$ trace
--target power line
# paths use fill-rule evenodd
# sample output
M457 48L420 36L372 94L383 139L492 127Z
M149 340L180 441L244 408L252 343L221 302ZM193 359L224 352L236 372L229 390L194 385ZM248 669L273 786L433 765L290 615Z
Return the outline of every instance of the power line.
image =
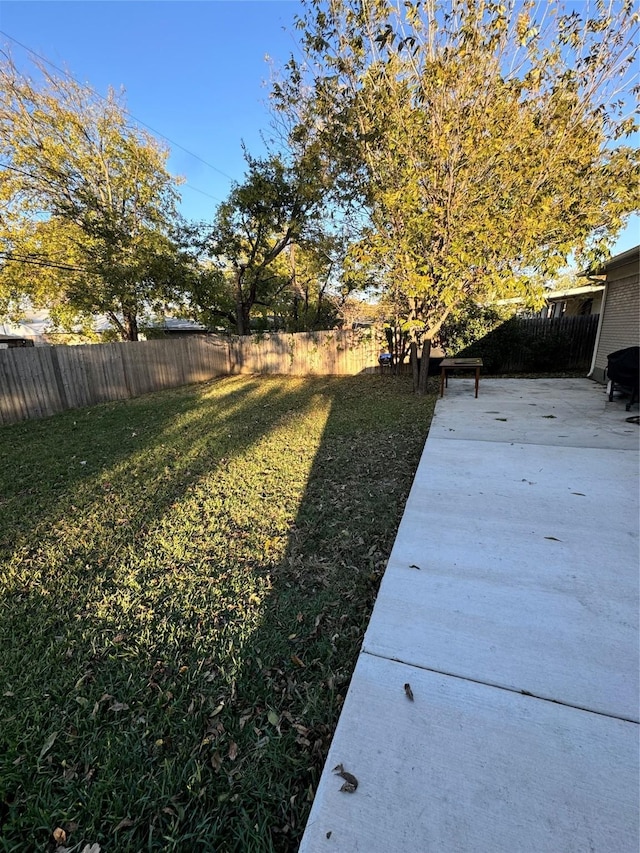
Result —
M222 202L222 199L196 187L192 185L187 182L181 185L180 184L180 188L185 188L190 189L200 194L219 202Z
M0 252L0 260L5 261L9 261L33 265L43 267L47 267L66 271L83 272L89 272L86 269L63 264L58 264L48 261L35 259L35 258L14 255L4 252Z
M217 167L146 123L132 114L127 108L123 108L123 111L136 122L167 141L172 145L188 154L208 167L234 182L235 179ZM67 71L60 68L52 62L1 29L0 34L22 48L83 88L91 92L102 100L107 102L106 98L90 86L85 83L81 83L72 75Z
M178 186L185 188L190 189L215 201L222 203L222 199L194 186L187 182ZM23 175L31 178L35 178L35 176L29 172L15 167L5 163L0 162L0 167Z

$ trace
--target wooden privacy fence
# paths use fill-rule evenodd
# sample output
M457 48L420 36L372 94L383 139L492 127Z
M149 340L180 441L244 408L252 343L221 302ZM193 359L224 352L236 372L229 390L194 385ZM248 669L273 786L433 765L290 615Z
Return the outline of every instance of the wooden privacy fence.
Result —
M0 423L10 423L28 419L45 417L65 410L139 396L150 392L207 380L221 375L237 373L267 373L297 375L352 374L376 369L379 350L374 334L367 330L268 335L242 338L201 336L137 342L93 345L20 348L0 350Z
M588 370L593 354L599 315L550 318L513 318L503 323L495 329L457 354L472 357L482 357L486 368L490 372L532 372Z
M378 366L378 356L380 352L380 342L373 330L337 330L307 333L279 334L231 338L229 347L231 372L287 374L292 375L328 375L335 374L350 375L373 370Z

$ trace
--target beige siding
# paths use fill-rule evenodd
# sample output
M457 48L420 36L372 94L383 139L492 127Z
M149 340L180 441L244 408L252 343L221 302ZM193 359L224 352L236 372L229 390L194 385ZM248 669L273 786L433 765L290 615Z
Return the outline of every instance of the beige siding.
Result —
M604 381L604 373L607 366L607 357L611 352L640 344L640 271L636 262L611 272L608 282L604 312L595 363L594 378L599 381Z

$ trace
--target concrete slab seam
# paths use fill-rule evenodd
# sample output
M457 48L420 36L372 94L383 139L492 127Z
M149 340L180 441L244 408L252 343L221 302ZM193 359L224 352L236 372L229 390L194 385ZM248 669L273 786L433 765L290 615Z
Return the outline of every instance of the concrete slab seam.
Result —
M363 648L360 654L375 658L401 664L413 669L420 670L443 676L457 679L461 681L477 684L545 702L573 709L604 718L615 719L634 725L640 725L640 720L620 715L605 713L582 706L535 694L529 691L521 690L506 686L499 683L472 678L455 673L441 670L409 662L400 658L375 653Z

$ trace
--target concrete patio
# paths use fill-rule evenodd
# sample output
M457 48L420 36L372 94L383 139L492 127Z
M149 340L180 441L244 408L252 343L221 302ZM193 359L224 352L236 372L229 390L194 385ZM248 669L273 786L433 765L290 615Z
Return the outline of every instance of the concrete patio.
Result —
M299 850L379 853L443 851L637 853L639 843L638 662L638 426L627 422L623 403L609 403L603 388L585 379L481 380L479 399L473 398L473 380L453 378L436 412ZM356 792L340 791L343 779L331 771L338 763L359 780Z

